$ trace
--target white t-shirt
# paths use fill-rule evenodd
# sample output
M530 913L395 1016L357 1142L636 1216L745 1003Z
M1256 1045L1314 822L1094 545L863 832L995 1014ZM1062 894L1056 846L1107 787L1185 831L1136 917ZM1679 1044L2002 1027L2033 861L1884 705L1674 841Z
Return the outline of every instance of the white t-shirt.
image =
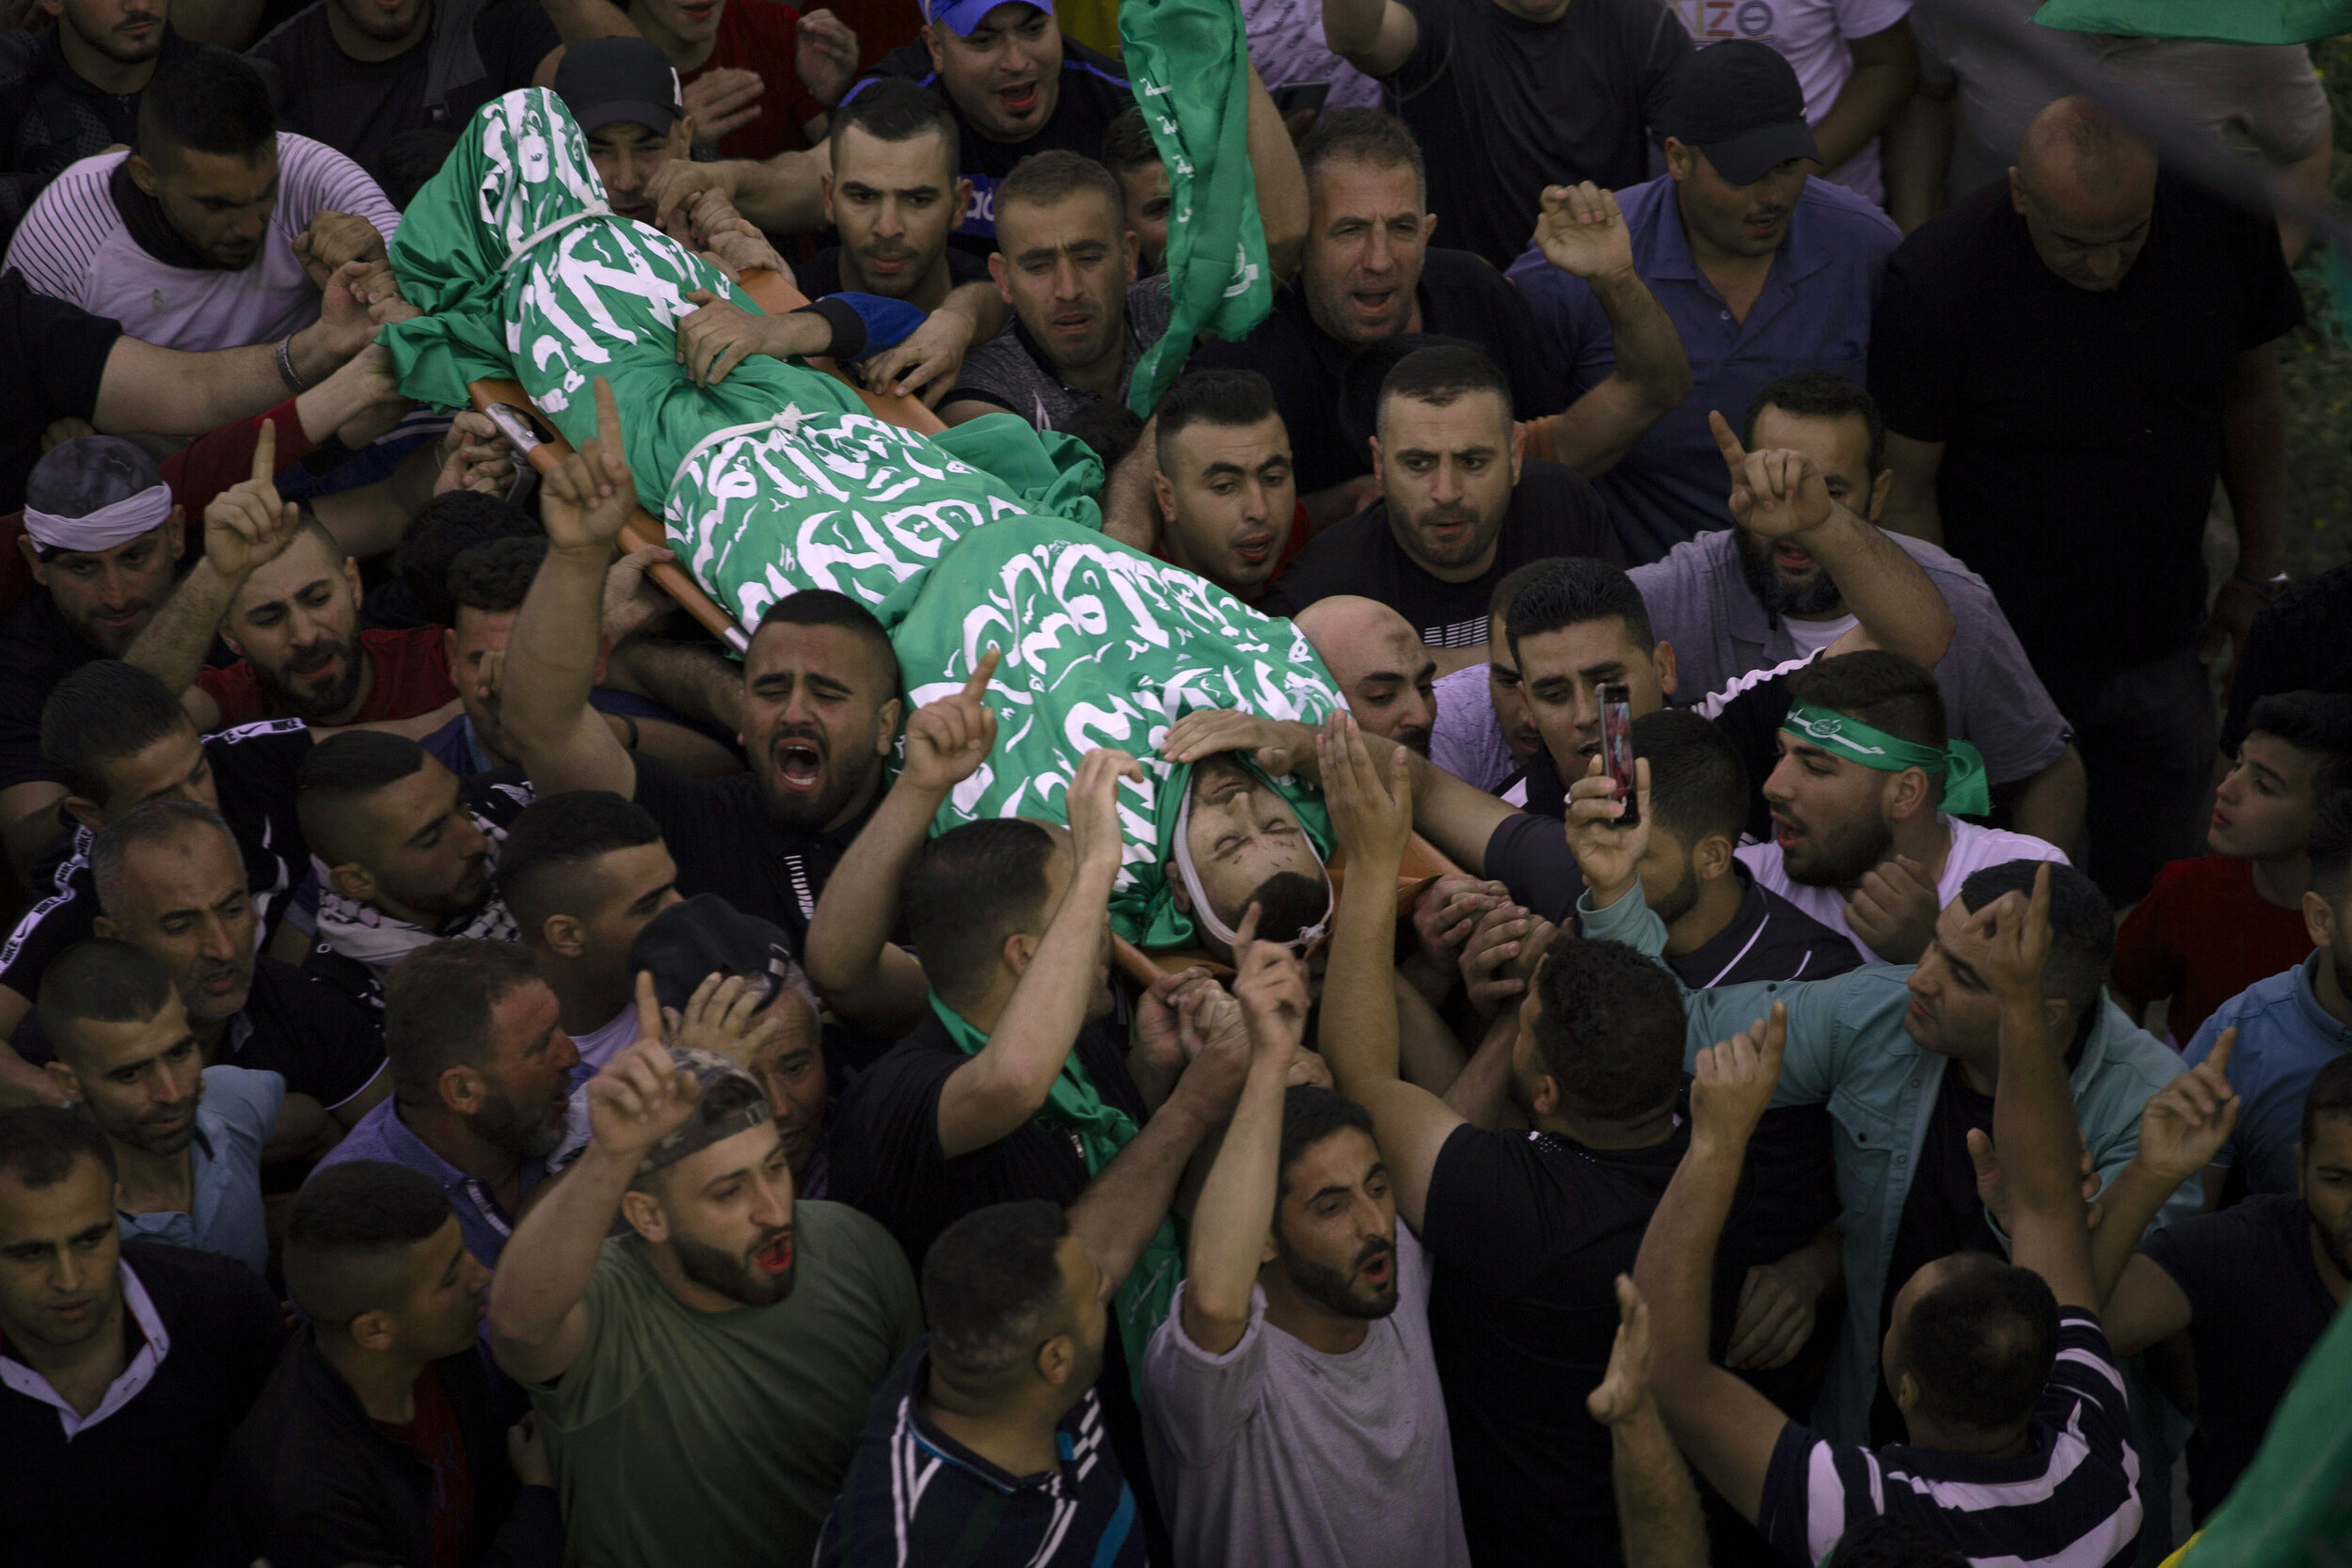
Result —
M1855 616L1848 615L1822 621L1803 620L1782 616L1782 624L1801 655L1809 657L1819 653L1857 624Z
M621 1050L628 1046L635 1039L638 1021L634 1003L625 1006L607 1023L585 1035L574 1037L574 1044L580 1058L581 1081L599 1070Z
M1829 112L1853 71L1847 40L1877 35L1903 20L1911 9L1912 0L1666 0L1698 47L1737 38L1767 42L1791 63L1804 93L1807 121L1817 127ZM1883 206L1884 202L1879 140L1873 137L1827 178Z
M1952 837L1937 889L1938 907L1947 906L1959 896L1962 884L1977 870L2022 859L2065 863L2064 853L2043 840L2029 835L1980 827L1940 814L1939 819ZM1795 904L1801 911L1845 935L1867 962L1885 962L1853 933L1845 915L1846 897L1834 887L1793 884L1786 874L1781 847L1774 842L1738 848L1736 857L1750 869L1759 885Z
M1469 1568L1447 1420L1426 1320L1430 1267L1419 1243L1400 1221L1396 1233L1397 1308L1369 1324L1364 1342L1342 1356L1316 1351L1264 1321L1264 1291L1253 1286L1250 1319L1242 1338L1223 1355L1211 1355L1182 1329L1182 1291L1145 1352L1142 1396L1147 1445L1155 1489L1168 1502L1178 1568L1274 1563L1295 1568L1348 1568L1375 1563L1413 1564L1417 1568Z
M327 146L293 134L278 134L279 194L260 255L239 271L181 268L157 260L134 240L109 191L110 179L129 153L100 154L71 165L38 198L10 241L4 265L21 269L34 290L119 322L127 336L166 348L206 351L273 341L311 324L320 312L320 293L294 254L294 242L323 210L367 218L389 244L398 228L399 213L358 165Z

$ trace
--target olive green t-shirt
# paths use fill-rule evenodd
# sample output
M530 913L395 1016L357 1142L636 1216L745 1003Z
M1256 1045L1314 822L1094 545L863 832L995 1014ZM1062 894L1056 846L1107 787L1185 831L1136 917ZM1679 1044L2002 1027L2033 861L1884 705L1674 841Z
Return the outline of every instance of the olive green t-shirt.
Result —
M587 1291L588 1344L560 1380L530 1389L553 1464L564 1519L567 1561L581 1568L713 1568L717 1565L808 1562L858 1438L871 1392L922 1331L914 1282L900 1249L880 1224L845 1205L807 1200L795 1205L795 1289L781 1304L713 1314L688 1308L660 1281L635 1235L609 1240Z

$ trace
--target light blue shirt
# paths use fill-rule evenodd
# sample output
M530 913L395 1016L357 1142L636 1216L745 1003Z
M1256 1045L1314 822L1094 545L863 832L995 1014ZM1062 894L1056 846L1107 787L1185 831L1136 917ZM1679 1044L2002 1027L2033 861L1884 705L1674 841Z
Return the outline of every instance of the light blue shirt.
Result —
M381 1161L405 1166L428 1176L442 1188L455 1212L468 1251L483 1265L494 1268L514 1224L487 1182L454 1166L410 1130L399 1117L396 1096L387 1096L354 1124L342 1141L321 1160L313 1173L353 1160ZM548 1173L547 1161L528 1158L521 1162L519 1192L525 1194Z
M1693 378L1693 389L1597 483L1633 561L1657 562L1680 541L1728 526L1726 472L1706 416L1719 410L1737 431L1754 396L1769 382L1800 370L1820 369L1865 384L1870 325L1887 257L1902 238L1897 226L1867 199L1822 178L1805 181L1759 296L1739 321L1691 255L1669 175L1617 192L1629 232L1634 266L1675 325ZM1587 390L1614 371L1613 340L1605 312L1586 282L1552 267L1533 245L1508 269L1534 309L1545 360L1566 369L1575 394Z
M1843 1336L1814 1414L1815 1431L1836 1441L1867 1443L1869 1411L1879 1374L1881 1304L1906 1200L1949 1059L1923 1049L1904 1028L1913 966L1870 964L1839 976L1817 981L1752 983L1683 992L1687 1018L1686 1069L1693 1068L1698 1052L1754 1023L1778 999L1788 1008L1787 1049L1773 1106L1823 1103L1829 1108L1843 1228L1847 1308ZM2111 1180L2136 1152L2140 1113L2147 1100L2185 1069L2181 1059L2105 1000L2071 1078L2075 1112L2102 1181ZM1663 951L1664 927L1637 895L1596 911L1588 891L1577 906L1588 939L1619 941L1655 958ZM2197 1183L2188 1183L2166 1205L2158 1225L2196 1212L2202 1201Z
M2323 948L2296 966L2249 987L2213 1013L2196 1034L2183 1059L2190 1067L2207 1058L2222 1028L2234 1027L2239 1031L2226 1074L2242 1100L2239 1120L2217 1164L2242 1164L2251 1193L2293 1193L2298 1190L2295 1150L2300 1141L2303 1101L2313 1076L2331 1061L2352 1050L2352 1028L2325 1010L2313 990L2316 966L2330 957Z
M216 1065L201 1071L201 1095L189 1150L193 1195L192 1211L119 1214L119 1232L125 1238L136 1237L217 1253L245 1262L259 1275L267 1274L268 1242L260 1177L261 1157L286 1098L285 1080L277 1072Z

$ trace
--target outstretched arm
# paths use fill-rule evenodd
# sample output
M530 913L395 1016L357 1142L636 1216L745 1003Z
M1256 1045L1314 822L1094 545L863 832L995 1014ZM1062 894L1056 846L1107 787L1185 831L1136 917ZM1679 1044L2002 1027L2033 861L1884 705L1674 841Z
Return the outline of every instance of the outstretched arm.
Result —
M501 701L505 740L541 795L581 789L608 790L633 799L636 769L628 752L589 702L599 655L603 592L614 542L637 502L633 479L624 454L622 427L610 386L600 376L594 384L599 434L543 478L540 513L549 546L518 613L503 668Z
M1292 137L1254 66L1248 72L1248 155L1254 180L1271 275L1281 279L1295 271L1303 253L1309 224L1309 196L1304 173Z
M1319 1042L1340 1090L1372 1113L1377 1143L1389 1166L1399 1213L1419 1229L1438 1154L1463 1117L1429 1091L1402 1081L1398 1074L1398 1027L1393 971L1396 880L1412 824L1411 779L1405 748L1393 750L1384 781L1352 716L1334 713L1317 739L1327 807L1349 866L1335 919L1323 993Z
M1612 372L1548 422L1550 455L1592 480L1613 467L1655 421L1678 405L1693 382L1677 328L1634 268L1629 235L1614 195L1590 182L1547 188L1533 239L1551 265L1585 281L1609 320L1615 362Z
M1710 1363L1708 1354L1709 1302L1715 1251L1738 1187L1749 1137L1776 1087L1787 1035L1786 1007L1774 1002L1770 1017L1754 1029L1699 1053L1692 1092L1692 1141L1645 1233L1632 1277L1649 1305L1654 1384L1668 1429L1700 1472L1752 1523L1758 1516L1766 1474L1786 1419L1763 1396L1740 1378Z
M1708 1568L1708 1538L1694 1486L1656 1404L1650 1389L1650 1329L1647 1305L1631 1279L1621 1274L1615 1282L1621 1318L1606 1375L1586 1400L1590 1415L1612 1431L1613 1479L1627 1568Z
M1419 42L1419 23L1413 12L1396 0L1323 0L1324 37L1329 48L1364 74L1381 79L1395 73Z
M2136 1153L2101 1194L2102 1218L2091 1235L2092 1268L2105 1327L2115 1354L2128 1356L2189 1324L2192 1304L2172 1276L2152 1258L2135 1250L2151 1222L2183 1183L2199 1176L2211 1163L2234 1131L2242 1104L2225 1074L2237 1031L2224 1028L2209 1055L2153 1096L2143 1110Z

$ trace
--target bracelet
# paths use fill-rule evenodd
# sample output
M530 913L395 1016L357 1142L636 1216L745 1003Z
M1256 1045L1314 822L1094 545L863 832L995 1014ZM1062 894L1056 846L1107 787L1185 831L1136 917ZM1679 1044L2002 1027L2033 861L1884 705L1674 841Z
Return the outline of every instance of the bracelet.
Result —
M2290 575L2283 571L2267 579L2255 577L2240 567L2233 571L2233 580L2253 592L2266 604L2278 597L2290 584Z
M276 354L277 370L284 385L298 395L310 389L309 384L302 379L294 366L291 350L293 335L289 335L277 345Z
M624 743L626 751L633 752L638 750L640 739L639 725L636 717L628 715L621 715L628 728L628 735Z

